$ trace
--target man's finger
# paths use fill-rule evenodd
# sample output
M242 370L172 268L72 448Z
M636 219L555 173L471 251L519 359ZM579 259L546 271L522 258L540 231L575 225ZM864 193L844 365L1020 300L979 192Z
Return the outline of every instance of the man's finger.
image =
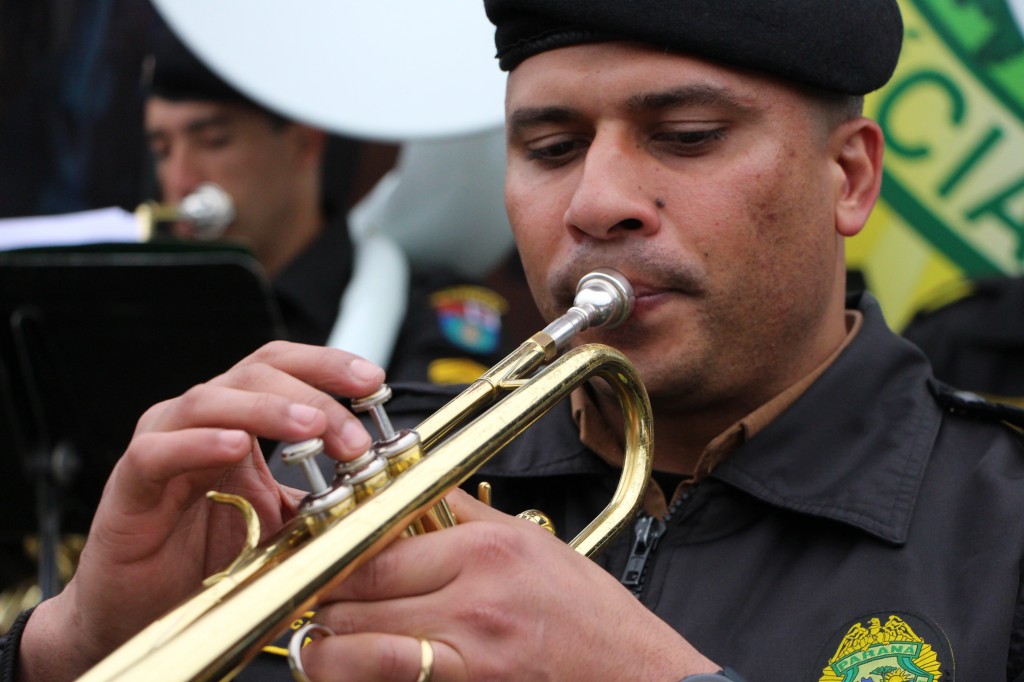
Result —
M360 397L368 395L377 389L385 378L384 370L359 356L334 348L315 346L279 341L275 341L265 345L238 363L235 367L239 368L254 364L264 364L273 367L325 392L346 397Z
M457 682L468 679L465 665L457 651L442 641L430 639L426 634L409 635L399 634L359 633L345 636L332 636L314 640L301 650L302 663L306 673L315 682L386 682L403 681L414 682L419 679L427 679Z

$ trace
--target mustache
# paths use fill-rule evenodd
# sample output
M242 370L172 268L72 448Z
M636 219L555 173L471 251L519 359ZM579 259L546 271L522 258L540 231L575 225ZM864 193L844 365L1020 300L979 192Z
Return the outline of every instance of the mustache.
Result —
M614 255L595 253L580 253L567 259L558 267L549 272L547 283L548 290L554 295L556 301L567 309L572 304L579 281L582 277L596 268L609 267L619 271L629 280L637 295L641 296L648 292L673 291L696 297L704 295L706 272L697 264L669 258L664 255L635 249L627 253L618 253Z

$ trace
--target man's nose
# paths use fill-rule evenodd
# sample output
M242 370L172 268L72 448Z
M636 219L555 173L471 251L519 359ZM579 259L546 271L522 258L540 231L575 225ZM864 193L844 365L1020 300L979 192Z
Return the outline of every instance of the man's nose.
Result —
M604 135L598 134L588 148L571 202L564 215L564 223L568 229L579 231L598 239L618 239L628 235L647 236L656 233L660 226L660 202L653 187L645 180L656 162L628 136L611 134Z
M160 182L163 201L169 203L178 203L186 196L196 189L198 185L206 179L201 172L200 167L191 153L184 149L174 149L161 161L158 175Z

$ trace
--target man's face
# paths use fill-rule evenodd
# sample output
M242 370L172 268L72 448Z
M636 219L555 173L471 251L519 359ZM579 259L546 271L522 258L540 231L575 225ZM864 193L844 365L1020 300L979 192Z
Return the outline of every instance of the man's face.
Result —
M225 235L246 243L258 257L265 251L274 249L289 232L283 228L294 211L296 147L291 124L275 124L265 113L242 105L210 101L172 101L154 97L147 102L145 121L147 137L155 159L156 171L164 203L178 203L201 183L209 181L220 185L233 199L238 216Z
M821 362L841 339L843 254L834 223L835 201L842 181L829 152L830 136L810 98L793 88L768 78L625 43L601 43L554 50L525 60L509 77L506 107L508 133L507 208L532 291L545 317L554 318L570 306L579 277L600 265L618 269L632 281L638 298L633 317L620 329L588 331L582 341L603 341L621 349L636 364L653 399L688 409L712 408L719 403L759 405Z

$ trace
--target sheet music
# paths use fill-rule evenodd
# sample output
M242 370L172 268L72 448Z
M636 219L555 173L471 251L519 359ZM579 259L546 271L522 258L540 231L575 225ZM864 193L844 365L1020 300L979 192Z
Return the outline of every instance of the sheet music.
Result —
M79 245L98 243L141 243L142 231L134 215L118 207L101 209L55 215L0 219L0 250L8 250L34 247Z

